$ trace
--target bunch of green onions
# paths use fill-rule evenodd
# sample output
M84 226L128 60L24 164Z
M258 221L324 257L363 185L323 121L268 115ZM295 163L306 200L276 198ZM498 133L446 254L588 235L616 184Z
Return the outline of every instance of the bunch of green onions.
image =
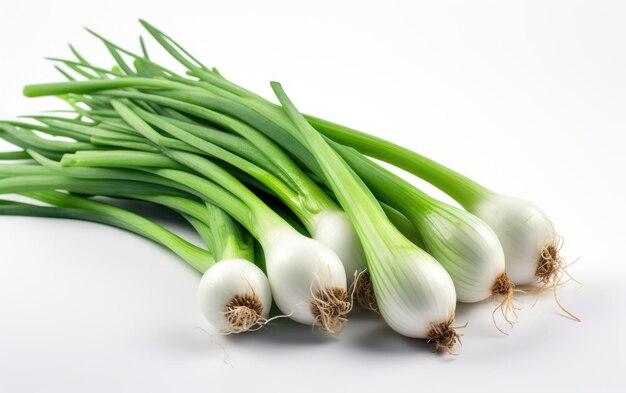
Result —
M354 304L379 312L390 327L402 335L430 340L439 349L450 351L459 338L453 325L456 302L474 303L493 298L506 321L512 324L514 285L543 288L559 286L566 266L559 254L559 239L546 215L532 203L492 192L461 175L414 152L364 133L299 112L279 83L271 82L279 103L273 103L225 79L214 67L209 69L163 32L142 21L148 33L187 71L181 75L153 61L141 39L141 53L132 52L92 32L104 44L116 64L111 68L95 66L71 46L75 60L52 58L66 82L25 86L25 96L59 96L71 109L30 117L30 121L0 121L0 137L20 149L0 154L0 187L1 194L20 194L30 202L0 201L0 214L58 217L92 221L123 228L162 244L203 274L200 284L200 306L208 321L225 333L238 333L257 329L268 323L272 300L283 315L301 323L316 325L329 332L340 333ZM112 198L136 199L164 206L182 215L202 237L205 247L195 246L148 219L116 206ZM464 209L457 208L436 200L369 159L383 160L423 178L453 197Z

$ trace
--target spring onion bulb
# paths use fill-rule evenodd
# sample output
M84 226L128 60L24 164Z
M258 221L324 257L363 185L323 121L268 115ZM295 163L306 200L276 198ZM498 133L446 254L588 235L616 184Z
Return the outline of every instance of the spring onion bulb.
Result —
M519 285L529 285L538 282L547 286L557 285L564 267L562 258L558 255L559 247L559 240L552 223L538 206L528 201L495 193L491 194L478 203L470 210L489 224L499 236L500 241L507 254L507 270L513 281Z
M220 208L210 204L206 204L207 219L211 230L210 248L218 262L209 268L202 276L199 287L199 300L200 308L205 317L215 326L226 326L222 331L226 333L241 333L262 326L267 322L272 300L271 292L268 278L261 269L250 261L254 259L252 240L244 238L244 233L236 222Z
M388 220L378 202L371 193L340 157L306 121L286 95L278 83L273 82L272 87L294 127L289 131L307 147L322 169L328 182L343 208L353 221L365 250L369 269L379 309L386 322L399 333L409 337L424 338L434 342L437 349L450 350L459 337L451 325L454 318L456 298L453 282L443 267L432 257L405 238Z
M267 323L272 300L268 278L260 268L253 263L254 257L252 242L236 222L221 209L211 204L204 204L179 197L163 195L161 196L129 195L129 197L152 202L168 207L182 214L198 231L207 244L217 262L208 268L202 276L199 286L199 299L200 309L205 317L213 326L221 327L220 331L225 334L240 333L259 328ZM99 168L84 168L90 170Z
M222 326L221 331L227 334L234 333L239 333L251 330L266 323L272 301L270 286L268 279L261 269L246 259L236 258L238 259L223 259L210 267L202 276L199 287L199 302L201 311L207 320L214 326Z

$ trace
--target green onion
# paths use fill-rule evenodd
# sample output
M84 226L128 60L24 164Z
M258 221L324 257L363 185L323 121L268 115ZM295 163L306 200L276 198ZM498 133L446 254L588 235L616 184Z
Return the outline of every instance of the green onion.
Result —
M227 214L220 208L211 204L205 204L205 216L197 218L201 223L190 220L194 228L200 226L200 232L210 244L210 248L219 261L205 272L201 280L199 288L199 303L204 316L215 326L223 326L222 331L226 333L241 333L266 324L272 301L269 280L261 269L249 261L254 261L254 254L252 244L252 239L246 236L239 225ZM170 200L152 200L163 204L170 203L172 197L164 197ZM206 235L202 222L208 223L205 227L210 228L210 233Z
M323 137L308 124L286 95L278 83L273 82L272 87L294 127L293 136L301 141L315 158L322 169L326 179L342 206L354 224L365 250L368 265L378 305L382 315L390 326L401 334L412 337L425 338L435 342L437 349L441 348L449 351L458 338L451 324L454 318L456 297L453 282L443 267L432 257L405 238L386 217L378 202L362 182L332 148L324 141Z
M211 216L215 219L208 221L204 218L195 222L212 240L213 250L217 250L222 259L216 264L212 254L183 240L176 235L144 218L123 209L111 205L57 192L26 192L26 196L60 207L56 208L18 204L10 206L6 204L0 205L0 214L42 216L68 218L98 222L122 228L144 236L170 249L197 270L203 274L199 289L201 309L208 321L225 333L241 333L266 322L271 304L271 295L268 281L264 273L250 261L253 257L250 242L241 242L242 236L241 232L228 216L223 215L219 218L215 207ZM138 199L153 201L203 218L207 210L198 211L200 204L179 197L139 195ZM0 181L0 191L7 192L7 182ZM219 226L211 229L204 222ZM41 189L41 185L32 188ZM221 241L221 247L216 246Z

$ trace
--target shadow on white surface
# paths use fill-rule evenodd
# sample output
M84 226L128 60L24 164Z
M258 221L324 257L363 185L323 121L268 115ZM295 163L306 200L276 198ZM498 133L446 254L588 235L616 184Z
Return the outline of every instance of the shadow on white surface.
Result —
M361 328L357 334L350 338L350 343L354 346L354 350L360 352L366 352L372 355L404 355L409 354L414 355L423 353L425 355L432 356L434 345L428 343L424 340L417 340L402 336L395 332L382 322L370 328ZM448 355L440 354L444 357Z
M254 332L236 335L230 335L224 336L226 342L238 345L245 345L251 342L255 342L255 344L265 346L272 348L277 345L284 346L317 346L336 342L339 336L328 334L322 331L318 328L307 325L300 324L286 318L273 321L266 326Z

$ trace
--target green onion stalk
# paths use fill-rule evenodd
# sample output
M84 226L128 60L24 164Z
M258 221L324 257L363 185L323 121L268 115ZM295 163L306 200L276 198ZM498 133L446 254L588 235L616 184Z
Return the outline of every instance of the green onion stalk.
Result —
M149 183L101 180L72 179L53 174L48 168L32 165L0 165L0 193L20 193L32 198L58 207L29 206L24 204L2 205L0 215L25 215L68 218L98 222L128 230L148 238L171 250L203 275L200 284L199 291L201 311L210 323L224 333L240 333L262 325L267 321L272 299L267 278L260 268L251 262L253 256L250 242L244 238L242 233L225 214L209 210L204 205L184 197L182 193ZM189 243L162 227L136 214L106 203L48 190L63 189L86 194L109 195L148 201L167 206L185 215L207 242L211 241L213 254ZM216 227L221 222L231 226L227 228ZM208 217L219 217L210 221ZM219 255L217 263L214 255Z

